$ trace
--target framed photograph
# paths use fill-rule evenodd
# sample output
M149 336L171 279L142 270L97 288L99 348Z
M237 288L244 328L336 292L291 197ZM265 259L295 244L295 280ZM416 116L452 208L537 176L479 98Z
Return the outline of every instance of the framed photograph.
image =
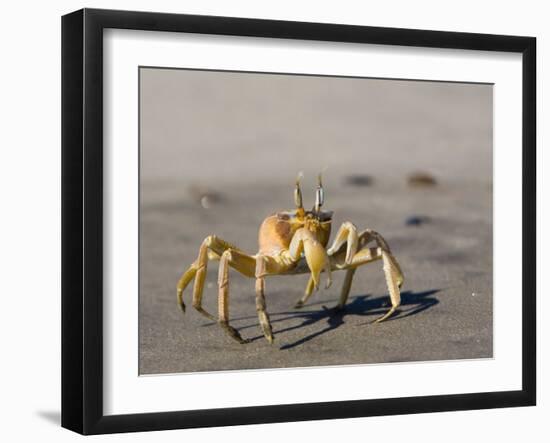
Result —
M535 38L236 18L84 9L62 17L62 284L62 426L83 434L93 434L536 405L536 259Z

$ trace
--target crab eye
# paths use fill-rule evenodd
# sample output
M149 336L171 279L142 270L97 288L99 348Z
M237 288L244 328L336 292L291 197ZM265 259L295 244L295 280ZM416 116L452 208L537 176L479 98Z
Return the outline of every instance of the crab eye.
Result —
M318 187L316 191L316 205L317 211L324 203L324 191L322 187Z
M297 184L295 189L294 192L294 196L295 204L297 208L301 208L303 204L302 201L302 195L301 190L299 184Z
M297 177L296 182L294 193L294 196L295 204L297 208L301 208L303 207L302 194L300 186L300 181L302 177L302 172L300 172Z
M319 174L318 179L318 185L316 190L315 211L318 212L323 204L324 204L324 190L322 184L322 179L321 174Z

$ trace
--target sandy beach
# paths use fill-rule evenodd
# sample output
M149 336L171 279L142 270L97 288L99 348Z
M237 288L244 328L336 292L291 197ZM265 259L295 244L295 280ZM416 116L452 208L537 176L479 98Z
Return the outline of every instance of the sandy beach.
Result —
M146 374L482 358L492 358L492 86L482 85L286 76L148 69L141 72L140 300L140 374ZM389 298L380 261L358 269L346 310L338 313L332 309L338 299L343 273L335 273L332 288L318 291L301 310L291 308L306 288L307 276L271 276L266 281L267 308L274 327L275 341L271 346L261 334L254 301L254 281L234 272L230 273L230 322L251 343L240 345L230 339L219 326L191 308L191 287L184 294L188 311L184 316L177 306L175 286L182 272L195 260L203 238L213 233L253 255L257 250L257 232L262 219L276 211L293 208L293 181L298 171L304 171L303 189L306 206L312 206L316 173L325 168L326 209L335 211L333 234L344 220L379 231L387 240L405 275L401 307L391 319L378 325L370 323L389 308ZM203 303L210 312L217 312L217 262L210 262ZM433 176L435 183L411 187L407 177L419 170Z

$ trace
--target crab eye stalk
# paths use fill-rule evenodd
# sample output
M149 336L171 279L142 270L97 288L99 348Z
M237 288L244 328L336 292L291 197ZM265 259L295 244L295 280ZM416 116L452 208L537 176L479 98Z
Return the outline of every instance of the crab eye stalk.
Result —
M295 204L298 209L303 209L303 205L302 194L300 186L300 181L302 177L302 173L300 172L297 177L296 182L295 190L294 191L294 196Z
M322 178L321 174L319 174L318 179L318 183L316 191L315 208L314 207L315 212L319 212L321 207L324 203L324 190L322 184Z

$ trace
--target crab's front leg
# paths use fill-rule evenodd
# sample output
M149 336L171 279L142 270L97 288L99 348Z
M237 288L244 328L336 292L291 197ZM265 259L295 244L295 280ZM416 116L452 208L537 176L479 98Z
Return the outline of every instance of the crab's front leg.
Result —
M340 227L331 246L327 251L330 256L333 256L339 252L345 243L346 247L344 259L344 265L348 267L341 290L339 300L335 308L339 310L344 308L348 298L356 268L350 266L359 248L368 241L367 235L364 233L358 234L357 228L352 222L346 221Z
M274 341L273 332L269 316L266 309L265 290L265 277L269 275L279 275L294 269L304 254L308 266L311 272L311 276L314 288L318 287L321 272L324 271L328 273L327 284L327 288L331 284L331 262L323 246L317 239L313 233L304 228L301 228L297 230L292 239L288 250L283 251L279 254L271 255L258 254L255 258L256 263L255 274L256 282L255 286L256 292L256 307L260 324L265 337L271 344Z
M303 295L295 304L294 307L296 309L302 308L312 294L315 288L315 284L313 278L310 276Z
M287 272L295 266L300 259L300 253L296 259L292 258L288 251L284 251L280 254L274 255L268 255L258 254L256 257L256 269L255 271L256 283L255 287L256 291L256 308L260 324L265 337L272 344L274 340L271 323L266 309L265 292L265 277L268 275L278 275Z

